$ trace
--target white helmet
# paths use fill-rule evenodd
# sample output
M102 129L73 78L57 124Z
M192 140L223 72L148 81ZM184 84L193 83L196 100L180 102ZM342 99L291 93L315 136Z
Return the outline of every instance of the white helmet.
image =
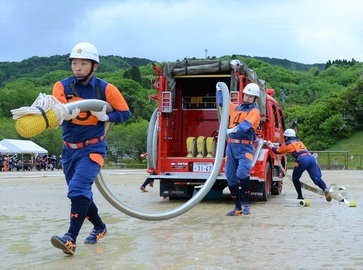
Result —
M296 134L294 130L292 129L286 129L284 133L282 134L286 137L296 137Z
M246 85L243 91L243 93L253 96L259 97L260 95L260 90L258 85L254 83L250 83Z
M235 70L235 71L240 67L241 63L238 59L233 59L235 60L231 60L230 63L231 68Z
M77 58L80 59L85 59L92 60L98 63L99 63L99 57L98 52L95 46L90 43L84 42L83 42L74 46L70 54L69 59Z

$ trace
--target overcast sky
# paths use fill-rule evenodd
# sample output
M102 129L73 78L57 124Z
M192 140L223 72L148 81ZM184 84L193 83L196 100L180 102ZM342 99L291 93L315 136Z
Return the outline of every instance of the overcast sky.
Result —
M33 56L67 55L75 44L85 41L93 43L97 48L100 55L112 55L145 58L160 62L181 60L185 58L212 56L218 57L235 54L286 59L305 64L324 63L329 60L342 59L363 61L363 0L198 0L32 0L0 0L0 61L20 61Z

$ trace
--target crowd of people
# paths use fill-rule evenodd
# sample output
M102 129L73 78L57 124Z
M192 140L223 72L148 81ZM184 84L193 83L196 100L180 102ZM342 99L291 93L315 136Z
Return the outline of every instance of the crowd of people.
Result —
M4 155L0 155L0 171L30 171L34 170L38 171L59 170L62 168L61 160L60 156L58 159L55 155L38 155L34 158L32 155L28 160L19 158L17 154L13 155L6 154Z

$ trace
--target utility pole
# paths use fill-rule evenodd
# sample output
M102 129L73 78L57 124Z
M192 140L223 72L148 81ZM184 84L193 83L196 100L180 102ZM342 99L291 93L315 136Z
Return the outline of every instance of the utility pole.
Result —
M208 49L205 49L205 59L207 59L208 55Z

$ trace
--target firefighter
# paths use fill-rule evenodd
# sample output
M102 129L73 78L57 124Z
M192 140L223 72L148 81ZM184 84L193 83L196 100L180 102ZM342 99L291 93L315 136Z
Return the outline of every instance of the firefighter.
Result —
M277 148L269 141L266 142L266 145L271 148L274 153L279 154L290 153L295 159L295 163L292 176L293 183L295 188L298 195L298 199L304 199L301 186L300 179L304 171L307 171L311 179L319 188L323 190L327 201L330 202L332 198L328 188L326 184L323 180L321 171L317 161L316 157L310 153L306 147L303 142L297 139L295 131L292 129L286 129L283 134L285 141L282 145Z
M68 197L71 201L70 218L70 225L68 231L61 237L56 235L51 238L51 242L55 247L61 249L65 254L73 255L76 248L76 239L86 217L92 223L93 229L83 243L87 244L95 244L106 234L107 229L98 213L98 209L93 200L92 186L104 163L104 157L106 153L105 128L105 122L121 123L129 119L131 115L128 105L117 87L94 76L99 64L99 56L96 47L89 43L84 42L76 45L72 50L69 57L73 76L56 82L53 87L53 94L61 103L65 103L88 99L99 99L108 102L113 108L113 112L106 112L106 106L100 111L81 111L77 107L66 117L62 124L62 137L63 141L62 160L63 169L68 187Z
M251 187L250 178L250 171L252 167L252 160L255 149L254 148L254 142L256 139L256 131L260 121L260 113L256 102L260 95L260 90L258 85L254 83L249 83L243 90L243 104L236 104L230 103L229 118L229 125L227 130L228 140L226 151L226 164L225 170L229 189L235 205L234 209L226 214L229 216L238 216L242 214L247 215L251 213L249 199L250 201L250 191ZM222 105L222 95L221 91L217 91L218 104ZM242 206L241 199L243 203L243 208Z

